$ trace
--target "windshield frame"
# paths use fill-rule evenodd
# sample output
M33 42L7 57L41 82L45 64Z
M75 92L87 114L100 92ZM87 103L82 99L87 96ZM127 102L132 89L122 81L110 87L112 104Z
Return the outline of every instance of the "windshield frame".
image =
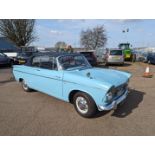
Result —
M57 64L58 70L62 70L66 71L79 69L84 68L92 68L91 64L90 64L86 58L86 57L81 54L75 54L77 55L69 54L71 55L67 54L69 55L64 55L58 56L56 60L57 60ZM65 69L63 67L59 59L62 57L66 57L67 56L71 56L76 57L74 56L79 56L83 57L83 58L87 64L87 66L78 66L72 67Z

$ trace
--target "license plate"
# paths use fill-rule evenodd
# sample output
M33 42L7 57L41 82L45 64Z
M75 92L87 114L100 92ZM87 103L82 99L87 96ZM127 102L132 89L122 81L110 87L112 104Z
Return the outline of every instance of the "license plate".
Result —
M114 57L111 59L118 60L121 58L119 57Z
M126 58L130 58L130 55L126 55Z

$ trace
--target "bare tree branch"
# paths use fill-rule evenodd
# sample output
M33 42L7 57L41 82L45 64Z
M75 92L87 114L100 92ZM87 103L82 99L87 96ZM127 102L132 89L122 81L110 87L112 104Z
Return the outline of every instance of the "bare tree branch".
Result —
M87 49L94 49L105 46L107 40L106 33L104 27L105 26L98 26L96 27L91 30L92 29L87 29L86 31L82 31L81 34L81 45L85 47Z
M35 20L33 19L1 19L0 22L0 34L5 37L6 37L16 44L16 45L20 47L20 46L24 46L28 45L33 42L36 38L34 34L34 32Z

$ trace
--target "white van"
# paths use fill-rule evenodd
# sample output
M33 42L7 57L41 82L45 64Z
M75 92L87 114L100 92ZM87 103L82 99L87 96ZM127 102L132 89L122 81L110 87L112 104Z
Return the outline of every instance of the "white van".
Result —
M97 48L95 52L94 52L97 58L97 62L99 63L103 63L104 61L104 59L103 58L106 52L105 48L98 48L98 50Z

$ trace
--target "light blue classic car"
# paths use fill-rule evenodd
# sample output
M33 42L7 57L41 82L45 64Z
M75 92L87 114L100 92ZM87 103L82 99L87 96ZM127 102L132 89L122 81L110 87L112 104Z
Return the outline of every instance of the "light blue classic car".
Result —
M117 105L123 102L128 94L128 85L131 74L126 72L110 69L93 68L88 62L84 56L80 54L59 53L55 52L48 52L44 53L38 53L35 55L33 55L25 65L15 65L13 68L13 73L16 80L22 83L22 86L25 91L30 91L33 89L47 94L68 102L73 103L76 110L81 116L86 117L90 117L94 116L98 109L99 111L115 109Z

